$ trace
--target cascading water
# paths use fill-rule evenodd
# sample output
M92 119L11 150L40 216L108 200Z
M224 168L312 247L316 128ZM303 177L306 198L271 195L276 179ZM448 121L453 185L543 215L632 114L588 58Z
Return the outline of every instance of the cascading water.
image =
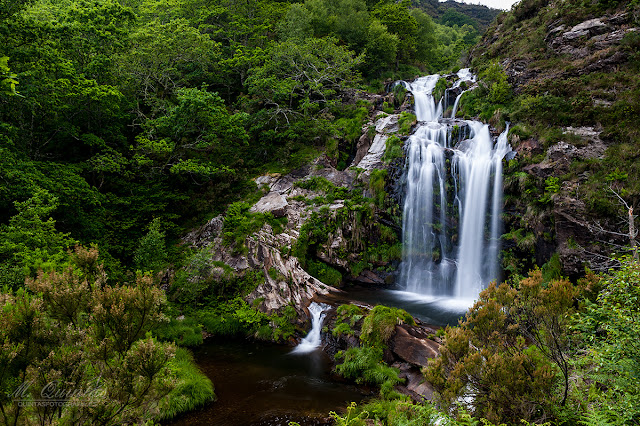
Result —
M325 312L328 307L328 305L312 302L308 308L311 315L312 324L312 328L304 339L293 349L291 353L296 354L303 354L313 352L322 344L321 335L322 324L325 317Z
M414 95L416 116L420 123L407 142L406 194L403 213L403 260L399 277L408 292L431 296L473 300L489 282L499 278L498 257L499 253L500 217L502 206L502 160L511 149L507 142L507 131L500 135L495 147L487 125L474 121L442 122L442 101L436 103L432 93L440 76L432 75L404 84ZM458 80L453 87L459 87L462 81L474 81L475 77L466 69L458 73ZM454 109L460 100L458 96Z
M460 87L464 82L469 82L474 83L476 80L475 75L472 74L468 68L466 69L462 69L457 73L458 79L453 85L452 89L456 89ZM452 109L451 118L455 118L461 97L468 90L463 90L457 95Z

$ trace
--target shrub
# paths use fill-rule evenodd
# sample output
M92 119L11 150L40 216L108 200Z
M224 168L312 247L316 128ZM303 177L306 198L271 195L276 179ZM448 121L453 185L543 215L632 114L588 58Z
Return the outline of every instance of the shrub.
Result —
M382 158L383 162L388 163L397 158L401 158L403 155L403 147L404 143L395 135L390 135L386 141L386 145L385 152Z
M487 417L490 421L514 424L522 420L535 421L551 417L558 406L564 405L568 396L570 367L567 355L569 344L568 324L574 308L575 287L566 280L543 281L541 270L531 271L529 277L516 280L512 286L506 283L497 286L494 282L486 289L458 327L448 327L445 331L445 344L441 347L441 356L431 361L424 371L426 377L436 388L443 405L449 406L457 399L466 395L473 395L472 409L476 416Z
M374 347L382 347L389 339L395 330L395 326L404 323L414 325L415 323L412 316L402 309L394 308L378 305L371 310L363 322L360 340L366 345Z

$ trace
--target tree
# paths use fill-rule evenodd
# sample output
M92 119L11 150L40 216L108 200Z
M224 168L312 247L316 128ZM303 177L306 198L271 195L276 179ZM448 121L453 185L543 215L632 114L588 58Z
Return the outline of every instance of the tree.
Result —
M249 140L243 126L247 116L242 113L230 114L218 94L209 92L203 89L185 88L176 90L176 103L168 107L167 114L144 123L145 133L137 138L136 154L134 158L140 167L150 171L152 175L168 173L179 176L188 176L198 183L203 183L222 176L230 176L234 173L233 166L238 160L238 150Z
M107 285L104 273L92 273L100 270L97 250L76 247L71 258L72 264L27 280L26 285L31 292L21 289L15 292L0 290L0 409L0 419L7 425L29 424L36 421L40 424L100 424L109 425L142 423L158 416L159 402L175 385L175 372L169 368L175 349L171 344L157 342L148 334L165 320L163 312L166 302L163 291L154 286L151 276L138 275L134 284ZM24 408L11 399L41 399L48 394L69 404L63 406L35 405ZM48 393L40 392L46 388Z
M132 49L117 59L121 74L126 81L129 88L128 92L140 99L150 111L144 108L138 111L141 116L154 116L162 112L166 106L166 102L179 88L199 86L214 69L220 54L220 45L194 27L185 19L175 19L166 23L155 21L149 22L137 29L131 36Z
M409 12L410 0L404 0L399 3L380 3L372 10L371 15L385 25L390 33L395 34L399 39L397 61L407 62L415 58L417 46L418 26L416 20Z
M365 55L365 67L369 75L374 75L394 65L397 55L399 40L397 35L388 33L386 26L376 19L373 19L369 27Z
M570 347L569 322L574 309L574 299L578 291L569 281L562 279L544 283L541 270L531 271L529 277L514 281L514 287L505 282L499 286L493 283L481 293L479 299L458 327L446 328L445 343L441 351L441 356L432 361L424 372L426 377L438 391L442 404L448 407L460 397L469 397L474 414L494 422L516 423L523 419L529 421L545 421L553 418L557 406L565 405L568 396L570 367L567 353Z
M33 196L25 201L21 202L13 202L18 213L10 219L9 224L0 226L0 257L3 261L20 267L25 275L33 273L39 268L48 267L64 258L66 249L75 242L67 235L59 232L55 228L55 221L49 215L58 207L58 199L46 190L39 188L35 188Z
M595 424L597 420L601 424L636 424L640 418L640 384L638 380L640 373L640 264L631 257L626 257L619 260L620 267L596 278L599 289L595 302L585 301L586 309L577 316L574 328L579 331L587 350L583 351L576 364L582 367L581 374L583 378L581 392L575 396L586 409L585 424Z
M336 95L344 89L353 85L357 78L355 68L362 61L362 57L356 57L343 46L339 46L335 38L306 39L303 44L287 40L271 47L271 53L261 66L252 68L248 82L249 94L254 96L267 108L270 119L279 124L282 120L287 124L301 116L307 119L312 119L336 102Z
M311 24L311 15L308 9L300 4L292 4L283 18L278 25L278 33L281 40L295 39L301 42L305 39L313 36L313 30Z
M165 243L165 233L160 231L160 221L156 218L150 223L148 233L140 240L138 248L135 253L134 258L134 264L137 269L144 272L150 272L155 273L161 270L165 265L167 254Z
M416 39L416 59L433 69L437 61L437 56L438 44L435 33L435 26L431 17L421 10L419 9L411 9L410 14L416 21L418 28Z
M17 79L17 75L13 74L8 66L8 62L9 58L5 56L4 57L0 56L0 93L8 95L17 95L16 86L18 83Z

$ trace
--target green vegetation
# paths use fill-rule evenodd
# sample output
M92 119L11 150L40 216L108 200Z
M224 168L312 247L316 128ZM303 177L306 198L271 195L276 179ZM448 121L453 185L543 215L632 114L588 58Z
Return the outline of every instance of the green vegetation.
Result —
M382 159L385 163L388 163L395 159L403 157L404 153L403 150L404 142L395 135L392 135L387 138L386 143L385 152Z
M147 275L132 276L132 282L108 284L103 265L98 261L98 249L76 246L65 264L27 279L24 287L14 291L4 287L0 296L0 341L0 357L3 368L0 374L0 410L3 424L23 424L54 415L63 423L74 423L84 419L92 423L120 424L138 420L148 420L183 411L213 398L213 389L209 380L202 375L185 352L177 354L174 344L160 342L152 336L166 320L167 301L163 292L154 285L152 277ZM25 382L32 384L25 392L24 399L41 398L40 390L49 383L57 383L56 392L72 403L61 408L37 405L22 407L14 402L12 395L20 384ZM73 404L74 400L84 397L95 404ZM77 395L78 389L95 389L90 395ZM169 407L167 413L159 407Z
M337 318L333 332L334 336L343 335L355 335L353 328L362 320L359 336L361 347L351 347L344 351L339 351L334 358L343 362L336 366L336 371L345 378L358 382L379 386L381 397L385 399L396 399L400 397L399 393L394 390L395 385L402 382L398 375L399 371L387 365L383 360L383 352L387 342L395 330L395 325L406 324L415 324L413 318L404 310L382 306L376 306L364 315L363 309L354 304L340 306L337 311Z
M185 349L177 348L175 356L168 367L175 372L177 383L171 391L161 403L159 420L175 418L178 414L194 410L199 407L216 399L212 382L205 376L201 373L195 364L192 355Z
M413 318L405 310L378 305L370 311L364 320L361 331L360 340L364 345L374 347L383 348L395 330L395 325L404 324L415 325Z

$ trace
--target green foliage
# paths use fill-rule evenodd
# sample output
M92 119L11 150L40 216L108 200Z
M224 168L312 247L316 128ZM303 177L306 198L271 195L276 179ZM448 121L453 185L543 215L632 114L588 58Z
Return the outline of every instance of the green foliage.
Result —
M197 346L203 343L202 331L200 326L192 317L187 317L181 320L173 318L167 323L161 325L155 330L154 334L160 341L169 341L174 343L177 345L187 347Z
M65 250L76 242L67 235L57 231L55 227L55 221L50 215L58 206L58 199L48 191L40 188L36 188L32 197L22 202L13 202L18 213L10 219L8 225L0 225L0 257L8 266L13 265L22 269L23 276L34 273L38 269L51 269L55 264L64 260L66 256Z
M318 261L308 260L306 263L306 269L308 273L316 278L322 282L328 285L335 287L340 287L342 280L342 275L339 271L332 267L324 263Z
M549 176L545 181L545 191L543 195L537 200L543 204L547 204L551 202L551 196L559 192L560 188L559 177Z
M176 385L163 400L160 401L160 407L161 413L157 420L169 420L183 413L194 410L206 404L216 400L213 384L209 378L201 372L195 364L193 357L186 349L178 348L174 357L169 364L169 368L176 377Z
M381 208L384 206L385 200L387 195L385 191L385 187L387 175L387 169L376 169L371 172L369 183L369 188L373 194L373 198L374 198L377 206Z
M16 86L18 83L17 79L17 75L13 74L10 69L8 65L9 58L5 56L0 58L0 93L7 95L17 95Z
M515 423L521 420L534 421L539 417L552 416L557 406L564 405L568 399L570 366L567 352L570 346L568 330L568 320L573 311L574 301L577 291L570 282L562 279L544 283L540 270L531 272L528 278L517 280L515 288L506 283L496 286L494 282L485 290L459 327L448 327L445 331L445 343L441 350L441 356L430 362L425 372L426 378L435 386L443 403L448 406L461 395L474 394L473 414L491 421Z
M354 57L350 51L337 44L337 40L330 38L310 38L301 43L288 40L277 44L261 66L254 67L247 81L250 94L258 97L270 120L287 125L301 116L308 120L313 120L315 116L327 111L335 102L332 97L341 90L352 85L356 78L353 70L362 61L362 57Z
M406 111L401 113L398 120L399 130L399 134L404 135L409 135L412 127L417 123L417 119L415 115ZM395 86L398 87L404 87L402 86Z
M174 388L175 375L169 367L175 351L171 344L160 343L150 337L150 333L166 319L163 313L166 303L164 293L154 285L151 277L139 275L132 284L107 285L103 267L98 261L98 250L76 247L69 264L27 280L26 287L13 292L5 288L0 293L0 359L3 367L0 373L0 413L4 424L24 424L55 415L61 422L67 424L85 421L92 423L117 424L152 420L160 415L157 403ZM89 397L95 405L69 404L60 409L40 406L19 408L10 395L25 381L31 384L27 398L42 398L40 391L48 383L58 383L59 395L67 395L78 390L97 386L99 390Z
M137 269L144 272L158 273L166 264L167 254L165 243L165 236L164 232L160 231L160 223L158 219L154 219L149 226L149 232L140 240L138 248L135 252L134 257L134 264Z
M367 418L368 412L362 411L356 415L356 408L357 404L353 401L347 408L347 414L343 417L334 412L333 411L329 413L335 422L336 426L356 426L362 424L362 420Z
M336 337L340 335L354 335L355 333L352 328L364 317L364 312L359 306L352 304L342 304L337 309L337 316L334 329L332 330L332 334Z
M505 73L502 69L499 63L495 62L488 65L485 70L479 74L479 88L475 90L466 92L461 98L459 107L460 115L467 117L479 117L486 122L490 122L495 126L500 126L504 128L504 117L501 117L502 121L496 122L495 119L496 114L500 115L503 110L509 110L513 101L513 94Z
M336 356L337 359L344 359L342 363L336 366L336 371L345 378L354 380L358 383L365 383L375 385L382 385L386 383L393 385L400 383L403 380L398 377L399 371L386 365L382 359L383 353L382 348L367 347L359 348L352 347L345 352L339 352Z
M244 244L247 237L261 229L266 222L271 226L276 234L281 233L283 228L287 221L286 217L276 219L270 212L264 213L253 213L249 212L251 205L245 202L237 202L230 205L225 216L223 229L224 235L224 244L229 245L235 244L235 250L237 253L242 252L245 248Z
M397 158L402 158L404 154L403 149L404 142L396 136L392 135L387 138L386 143L386 147L385 152L382 158L384 162L388 163Z
M622 265L620 269L608 273L599 284L602 288L598 295L596 303L587 303L585 311L576 316L576 327L588 349L582 356L580 362L584 369L585 379L581 394L576 398L586 398L587 402L585 415L587 420L598 419L601 424L634 424L640 416L640 390L637 379L640 369L639 351L637 349L640 330L637 319L640 312L640 270L637 262L627 258L622 260Z
M406 60L414 56L417 48L418 25L416 19L409 13L408 6L411 4L407 1L397 3L386 3L382 2L378 3L371 13L373 17L377 19L384 25L390 33L396 35L398 39L398 46L397 50L398 60Z
M251 306L240 297L229 300L222 301L210 307L196 311L193 315L204 327L211 334L217 336L252 336L263 340L276 341L285 341L292 337L296 330L293 322L298 315L292 306L285 307L280 315L276 314L268 315Z
M398 46L400 41L398 36L389 32L386 25L377 19L373 19L370 24L367 33L367 42L365 50L365 65L369 75L380 75L382 71L387 69L394 65L398 52Z
M380 348L384 346L395 331L396 325L404 324L415 325L415 322L412 316L402 309L394 308L378 305L371 310L364 320L362 327L360 338L361 342L368 346Z

